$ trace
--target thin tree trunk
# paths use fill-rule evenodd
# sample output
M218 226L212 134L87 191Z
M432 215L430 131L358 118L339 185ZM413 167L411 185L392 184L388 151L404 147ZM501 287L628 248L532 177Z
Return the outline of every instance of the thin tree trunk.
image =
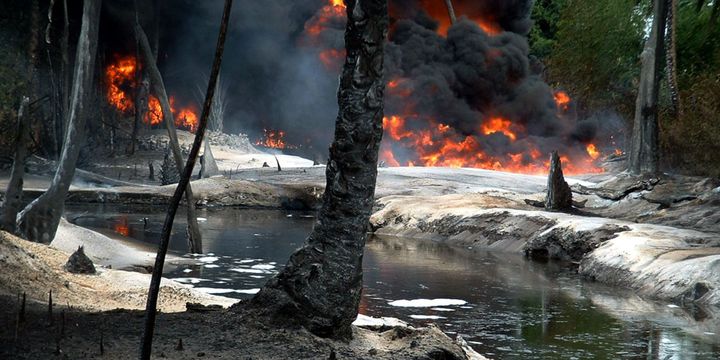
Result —
M55 0L51 0L49 5L47 14L48 22L45 29L45 42L46 54L49 67L51 86L52 120L49 126L49 135L52 145L52 152L53 156L59 156L61 149L61 138L58 133L59 129L61 129L62 117L62 109L60 89L61 84L58 83L59 77L56 76L52 60L51 47L52 42L51 38L53 19L53 12L55 4Z
M678 119L682 117L682 110L679 92L677 76L677 55L676 36L678 0L667 0L668 4L667 17L667 22L668 32L666 52L667 78L671 99L673 115Z
M663 57L664 36L666 28L667 9L666 0L655 0L653 22L650 36L641 55L641 74L634 121L632 144L630 151L629 166L628 170L634 174L656 174L659 170L658 137L658 111L657 107Z
M18 112L18 121L13 164L10 180L7 186L0 221L0 228L12 233L16 232L16 218L22 204L23 186L23 181L25 170L25 164L27 156L27 146L30 141L30 130L29 117L25 115L29 102L29 97L23 97Z
M97 48L101 0L85 0L83 6L82 26L78 42L70 109L67 122L68 126L57 170L49 188L46 192L27 206L19 215L18 228L21 234L31 241L47 243L51 242L55 235L64 207L65 198L74 175L77 161L83 141L86 121L89 114L90 99L93 93L94 68Z
M62 60L61 73L62 78L61 82L62 92L62 98L61 111L63 119L68 119L69 100L70 90L70 84L71 76L70 72L69 47L69 15L67 5L67 0L63 0L64 23L61 44L61 54ZM63 121L63 123L59 124L60 130L58 132L60 140L61 138L62 140L67 129L67 121Z
M183 173L183 160L172 113L169 101L160 72L155 62L146 34L137 22L135 28L136 35L139 40L143 63L150 78L151 85L160 102L166 127L170 141L170 147L172 151L173 157L179 173ZM193 196L192 187L188 184L185 196L187 204L188 238L189 246L189 252L196 253L202 253L202 240L197 221L194 198Z
M177 186L170 202L164 223L149 290L145 314L145 326L140 351L140 360L150 359L152 348L152 343L157 306L163 267L175 215L183 194L189 189L190 180L203 139L207 125L215 89L215 85L220 69L229 19L233 0L226 0L218 38L216 50L209 83L201 115L193 144L180 181Z
M457 20L456 16L452 2L452 0L445 0L446 6L448 11L449 17L451 21L451 24L455 24Z
M351 336L351 324L357 316L362 287L362 260L376 184L378 151L382 136L383 100L384 87L383 76L383 48L388 26L387 0L346 0L348 20L345 35L347 55L338 91L339 114L336 120L335 137L331 147L326 172L327 183L322 206L313 229L302 248L292 254L286 266L278 275L271 279L251 302L253 309L278 324L300 324L317 335L344 338Z
M709 25L710 29L712 29L716 26L718 21L718 17L720 17L720 1L716 0L715 1L713 5L711 16L709 21Z

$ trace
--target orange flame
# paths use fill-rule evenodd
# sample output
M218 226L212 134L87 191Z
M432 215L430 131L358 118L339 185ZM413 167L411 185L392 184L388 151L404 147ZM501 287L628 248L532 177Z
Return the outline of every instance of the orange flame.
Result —
M130 233L130 231L127 217L124 216L120 218L117 221L114 226L114 231L119 234L123 236L128 237Z
M600 155L600 153L597 148L595 144L594 144L591 143L586 146L587 155L588 154L592 160L596 160Z
M556 104L557 108L563 110L563 111L567 111L569 107L569 104L571 100L567 93L563 91L559 91L555 92L554 97Z
M305 23L305 30L313 39L320 35L323 31L331 26L334 21L345 17L346 7L343 0L328 0L328 3L320 9L318 13L311 19Z
M296 146L287 144L284 138L285 136L285 132L281 130L272 130L264 129L264 136L262 139L258 139L253 145L261 146L269 148L282 149L293 149L297 148Z
M107 102L121 113L127 114L135 110L135 106L132 94L136 85L135 77L136 67L138 66L135 58L131 56L119 57L115 62L108 65L105 72L105 76L108 87L107 90ZM197 129L198 121L197 113L190 106L181 108L179 112L175 109L175 100L173 96L170 96L169 100L172 113L175 115L175 125L179 128L186 129L193 132ZM148 96L148 108L143 120L144 123L154 126L162 123L164 117L159 99L153 95Z
M393 151L393 147L402 147L414 153L414 158L406 161L404 165L415 166L470 167L529 174L544 174L548 171L549 159L527 138L521 140L518 134L510 129L513 125L511 121L498 117L492 118L481 125L482 135L460 135L449 125L441 123L434 123L426 130L410 130L406 128L407 119L397 114L383 118L383 125L386 137L381 147L380 158L389 166L399 166L403 165ZM513 141L522 141L527 150L519 153L510 153L498 156L491 156L482 149L481 136L491 134L496 132L502 133ZM575 174L603 172L602 168L594 166L595 155L577 153L561 156L565 174ZM594 149L599 157L599 153L594 144L590 149Z
M105 73L106 82L108 86L106 97L107 96L108 103L123 113L127 113L134 109L134 103L131 95L126 92L125 88L134 88L135 84L135 75L137 63L135 57L127 56L118 59L115 63L108 66Z
M501 118L497 117L493 117L488 121L482 124L481 126L483 134L488 135L498 132L502 133L513 141L515 141L517 138L516 134L510 130L510 126L512 125L511 121Z

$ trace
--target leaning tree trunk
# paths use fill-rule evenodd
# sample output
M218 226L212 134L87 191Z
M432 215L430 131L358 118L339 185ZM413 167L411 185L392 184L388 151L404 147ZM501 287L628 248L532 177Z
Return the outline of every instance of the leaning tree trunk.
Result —
M13 233L16 231L16 218L22 204L23 184L27 154L27 147L30 140L30 130L29 117L25 115L30 98L23 97L18 112L18 122L13 163L10 180L5 193L5 200L2 207L0 217L0 228Z
M668 8L667 13L667 21L668 33L666 51L667 79L671 99L673 115L678 119L682 117L682 109L680 99L677 76L677 38L676 34L677 26L677 18L678 0L667 0L667 4Z
M383 100L384 87L383 76L383 47L388 25L387 0L346 0L348 20L345 35L347 55L338 91L339 114L336 121L335 138L330 148L330 155L326 172L326 189L316 223L304 246L292 254L286 266L277 276L270 280L253 300L251 306L261 314L267 315L278 324L289 323L302 325L319 336L347 337L351 335L351 324L357 316L362 287L362 259L372 206L376 181L378 151L382 136Z
M69 112L67 121L68 125L60 158L56 172L48 190L24 209L18 217L18 228L20 233L32 241L47 243L53 241L64 207L64 202L71 182L74 176L76 164L84 137L85 126L94 89L93 82L95 61L98 39L98 33L101 4L101 0L84 0L81 30L78 42Z
M456 15L452 2L452 0L445 0L446 5L451 23L451 24L455 24L457 20Z
M172 112L166 90L147 37L140 25L136 22L135 29L135 34L138 39L143 60L147 73L150 77L151 85L160 102L164 120L168 133L173 157L179 173L183 173L183 161ZM188 184L185 194L185 198L187 203L187 212L189 252L196 253L202 253L202 240L198 225L193 194L191 186Z
M628 171L635 174L653 174L659 172L658 135L658 111L657 107L663 57L663 48L666 25L666 15L667 9L666 0L655 0L653 22L650 36L641 55L641 69L640 82L636 106Z

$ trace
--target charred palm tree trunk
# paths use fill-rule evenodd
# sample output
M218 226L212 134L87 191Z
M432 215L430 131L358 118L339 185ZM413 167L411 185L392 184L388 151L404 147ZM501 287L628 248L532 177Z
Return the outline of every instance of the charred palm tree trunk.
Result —
M658 135L658 111L657 107L663 57L664 38L666 27L667 0L655 0L653 22L650 36L641 55L641 71L639 88L634 121L632 144L630 151L629 165L628 170L635 174L653 174L659 172Z
M100 13L101 7L101 0L84 0L81 30L78 42L69 112L67 116L68 124L62 151L57 169L49 188L45 193L28 205L19 215L18 228L21 234L31 241L47 243L53 241L64 207L64 202L71 182L74 176L76 164L84 137L86 120L89 114L90 100L94 92L93 85Z
M384 87L383 76L383 48L388 26L387 0L347 0L347 25L345 35L347 55L338 91L339 114L336 120L335 137L331 147L326 173L326 186L322 206L313 229L302 248L292 254L285 268L265 286L253 300L252 305L259 313L269 316L279 324L288 323L301 325L319 336L347 337L351 335L351 324L357 315L362 288L362 260L376 184L378 151L382 136L383 100Z

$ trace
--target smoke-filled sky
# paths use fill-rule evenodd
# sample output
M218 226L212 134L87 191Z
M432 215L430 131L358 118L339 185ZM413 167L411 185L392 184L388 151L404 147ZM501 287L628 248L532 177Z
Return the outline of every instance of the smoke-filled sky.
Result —
M386 133L381 158L390 164L469 166L534 172L545 163L545 154L556 149L570 157L579 170L594 170L590 163L596 156L587 149L597 135L597 118L576 122L572 104L559 104L554 91L532 69L526 36L532 24L529 20L532 0L454 0L459 22L452 27L443 0L390 0L391 32L386 51ZM261 137L264 129L285 130L287 143L302 146L308 155L324 157L332 137L337 108L337 81L343 59L344 9L328 0L235 1L221 76L228 93L228 113L225 119L225 131L249 133L251 139ZM159 16L154 17L150 2L143 2L141 12L146 31L152 33L156 24L160 30L160 62L168 90L185 101L197 101L197 87L204 87L212 59L223 2L182 0L162 3ZM118 24L133 21L130 0L117 0L107 5L115 39L131 39L131 33L118 37Z

